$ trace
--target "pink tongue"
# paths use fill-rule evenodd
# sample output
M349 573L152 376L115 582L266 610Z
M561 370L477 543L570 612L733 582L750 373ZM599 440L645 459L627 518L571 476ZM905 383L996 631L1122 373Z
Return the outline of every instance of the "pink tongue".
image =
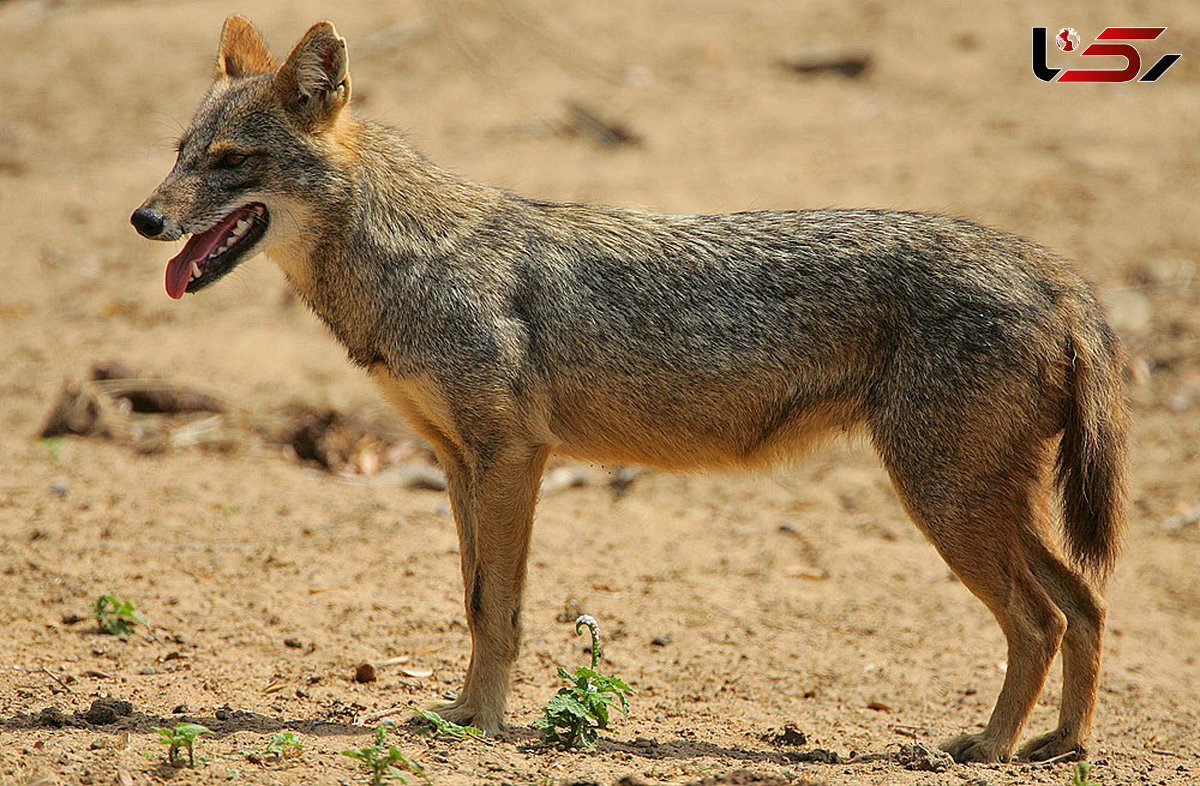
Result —
M249 213L250 209L235 211L212 228L202 233L193 235L179 254L170 260L167 265L165 279L166 293L175 300L182 297L190 280L193 263L202 263L241 218Z

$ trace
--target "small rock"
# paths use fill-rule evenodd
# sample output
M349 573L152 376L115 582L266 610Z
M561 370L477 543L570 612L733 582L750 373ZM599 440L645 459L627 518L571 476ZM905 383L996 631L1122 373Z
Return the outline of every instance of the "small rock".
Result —
M1131 269L1127 273L1126 277L1129 283L1135 287L1148 285L1153 286L1162 286L1176 284L1186 285L1194 276L1194 265L1191 260L1178 257L1161 256L1147 258L1139 262Z
M602 147L608 148L626 145L636 145L640 141L638 135L629 129L624 123L604 116L594 108L576 100L568 100L566 104L566 117L559 126L561 132L568 135L587 138Z
M544 495L549 495L570 488L580 488L588 485L588 472L583 466L561 466L548 473L543 480L541 490Z
M660 635L652 638L651 645L657 647L664 647L671 643L672 637L668 635Z
M1138 386L1148 384L1151 380L1153 372L1149 361L1144 355L1133 355L1128 362L1128 371L1131 383Z
M807 744L807 736L792 723L786 723L782 731L775 733L773 729L761 736L762 740L774 746L802 746Z
M57 707L51 706L45 708L37 714L35 721L36 725L53 728L61 728L66 724L67 720L63 712Z
M1150 331L1154 314L1154 308L1149 299L1142 293L1134 290L1114 290L1103 293L1103 299L1107 304L1109 322L1119 335L1126 337L1139 337L1145 335Z
M157 670L152 666L146 666L139 670L138 675L153 675L157 673Z
M572 622L584 613L579 602L576 598L568 598L564 603L563 609L555 618L557 622L563 623Z
M949 753L936 749L930 749L918 743L901 744L899 751L895 756L895 761L900 764L906 769L915 771L944 772L954 764L954 760Z
M786 753L786 758L790 761L804 763L841 764L843 759L836 752L820 748L815 748L807 750Z
M372 483L379 485L396 486L407 489L412 489L438 491L444 491L447 487L445 476L438 468L419 460L413 460L399 463L375 475Z
M377 681L377 672L375 667L372 663L364 662L357 667L354 676L354 680L359 683L368 683Z
M1200 529L1200 506L1194 509L1166 520L1161 525L1162 529L1170 535L1179 536L1184 534L1189 530L1195 530Z
M297 638L293 637L289 637L284 640L284 645L289 648L294 648L298 649L303 647L303 643Z
M802 51L796 52L784 58L781 63L786 70L801 74L834 73L847 78L858 78L867 70L871 63L871 53L862 50L831 48L812 48Z
M99 698L93 701L89 709L82 715L83 719L94 725L107 725L115 722L118 717L129 716L132 712L132 704L128 701L110 698Z
M423 679L432 676L433 671L429 669L425 669L406 667L402 667L400 670L402 674L408 677L419 679Z
M173 714L185 714L190 712L190 708L186 703L182 703L175 706L172 711Z
M612 476L608 484L610 490L614 499L619 500L628 494L634 482L640 474L640 471L632 468L624 467L619 467L613 471Z

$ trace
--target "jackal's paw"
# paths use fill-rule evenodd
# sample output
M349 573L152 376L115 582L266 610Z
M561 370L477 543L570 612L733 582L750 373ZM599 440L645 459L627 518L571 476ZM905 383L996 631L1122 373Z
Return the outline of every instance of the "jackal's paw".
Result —
M1020 748L1017 755L1021 759L1031 761L1044 761L1062 756L1071 761L1079 761L1086 758L1087 751L1083 744L1072 735L1060 729L1035 737Z
M985 763L1009 760L1010 750L1005 748L988 738L985 734L978 734L963 734L941 742L938 747L951 755L957 763L975 762Z
M502 727L503 710L488 711L460 697L454 701L432 707L432 711L447 720L463 726L473 726L489 734L496 734Z

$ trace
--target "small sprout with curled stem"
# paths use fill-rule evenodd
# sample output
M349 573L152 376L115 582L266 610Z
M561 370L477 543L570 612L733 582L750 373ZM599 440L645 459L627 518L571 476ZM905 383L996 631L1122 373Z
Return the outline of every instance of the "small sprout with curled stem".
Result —
M581 627L586 626L590 633L592 641L591 648L591 670L595 671L598 667L601 656L601 641L599 627L597 622L591 615L583 614L576 619L575 624L575 632L577 636L582 634Z
M598 730L608 728L610 706L617 705L628 718L628 696L634 691L617 676L605 676L598 673L601 651L599 625L590 615L582 615L575 622L576 635L581 635L584 627L589 630L591 637L591 668L580 667L572 674L559 666L558 676L568 681L545 705L542 718L535 723L544 742L564 749L579 748L594 750L598 744Z

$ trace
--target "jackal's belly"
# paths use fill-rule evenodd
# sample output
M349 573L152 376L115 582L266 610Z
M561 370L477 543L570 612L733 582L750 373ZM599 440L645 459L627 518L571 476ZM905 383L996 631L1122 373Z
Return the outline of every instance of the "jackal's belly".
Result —
M664 395L662 391L623 391L595 385L584 390L573 385L557 389L547 426L554 436L558 452L578 458L602 462L640 464L676 470L728 466L755 467L798 456L813 444L855 426L861 419L855 402L811 392L755 390L753 383L718 390L676 389Z

